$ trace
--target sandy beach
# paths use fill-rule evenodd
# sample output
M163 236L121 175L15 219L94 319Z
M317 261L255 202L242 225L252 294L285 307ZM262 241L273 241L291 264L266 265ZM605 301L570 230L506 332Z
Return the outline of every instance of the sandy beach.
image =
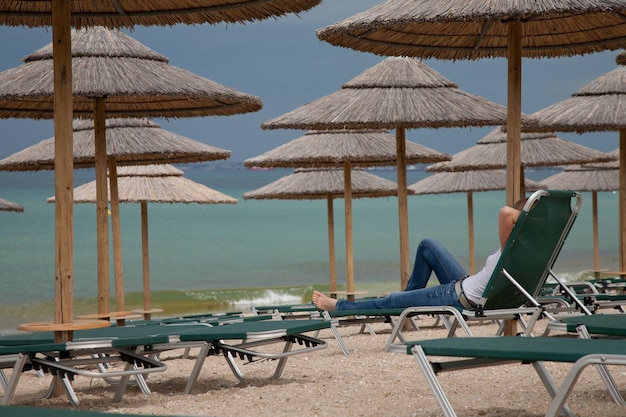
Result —
M168 366L167 371L149 375L148 382L153 394L146 396L135 387L130 387L120 403L112 403L114 388L101 381L77 377L74 383L81 404L78 409L120 414L238 417L270 417L288 415L312 417L345 415L354 416L391 416L426 417L443 415L412 356L383 352L391 327L383 323L371 325L377 335L361 334L359 326L341 327L340 331L351 353L345 357L329 330L324 331L318 336L328 341L328 348L290 358L280 380L266 380L274 368L274 362L258 362L240 366L248 379L246 383L239 383L222 357L209 357L190 395L182 394L193 360L184 359L182 350L166 352L160 357ZM518 364L453 372L440 375L440 379L459 416L518 417L537 417L545 414L550 398L531 366ZM612 402L595 369L589 367L582 375L569 400L570 407L580 416L623 417L626 409ZM40 378L29 372L22 376L13 404L40 407L70 408L65 397L43 399L51 377ZM443 329L431 327L435 319L421 316L417 322L421 330L408 333L412 339L446 337ZM494 335L496 328L494 324L472 324L474 335ZM569 369L568 365L546 364L558 383ZM612 368L612 374L619 386L626 387L626 368ZM544 319L536 329L546 324Z

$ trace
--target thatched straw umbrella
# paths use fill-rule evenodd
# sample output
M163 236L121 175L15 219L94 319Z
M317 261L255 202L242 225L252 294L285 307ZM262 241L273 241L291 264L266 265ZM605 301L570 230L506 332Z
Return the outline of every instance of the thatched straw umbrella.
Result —
M292 173L256 190L244 193L243 199L267 199L304 200L327 199L328 228L329 256L330 291L332 296L337 295L334 231L334 220L333 199L344 197L345 191L345 173L342 169L326 167L328 168L303 168L297 169ZM350 198L371 198L397 195L397 187L395 183L366 172L361 169L355 169L350 174ZM354 294L354 289L348 289L349 296Z
M531 1L433 0L425 1L403 0L389 0L375 7L317 31L318 37L334 45L384 55L407 56L456 60L506 57L508 66L507 132L508 136L507 163L507 204L513 204L521 195L522 174L520 160L521 70L523 57L553 57L578 55L626 47L626 21L622 18L626 11L626 0L607 0L581 1L573 0Z
M520 157L522 169L528 167L561 166L571 164L606 162L616 160L614 156L559 138L553 131L543 133L521 133L521 150ZM454 154L451 161L438 163L427 167L427 172L458 171L493 169L501 169L507 167L507 136L500 128L496 128L477 141L476 145Z
M400 240L401 288L408 282L410 263L408 241L408 214L406 193L405 130L412 128L468 127L504 124L506 117L506 109L500 105L462 91L453 83L425 64L409 58L389 58L368 69L342 86L341 90L311 102L283 115L262 124L263 129L285 128L326 130L331 129L395 129L398 179L398 201Z
M150 319L151 314L162 310L152 308L150 296L149 241L147 203L158 203L237 204L237 199L190 180L183 177L183 171L168 164L155 165L129 166L120 167L118 174L119 201L123 203L140 203L141 211L142 246L143 286L143 309L134 311L144 314L144 319ZM96 181L76 187L74 191L74 203L96 203L97 187ZM54 197L48 199L48 202L54 202Z
M579 165L574 165L565 167L562 172L556 174L542 180L542 184L544 184L550 189L573 190L592 192L592 219L594 262L594 273L597 278L601 272L600 265L599 247L598 206L597 192L619 191L619 162L612 162L610 163ZM617 156L619 153L619 149L609 153Z
M306 10L318 4L321 0L249 0L235 4L227 0L182 0L135 1L130 4L114 1L81 3L64 0L36 1L27 0L14 2L3 2L0 6L0 24L12 26L52 26L55 107L54 112L54 130L56 154L55 169L55 225L55 316L51 328L55 333L55 340L59 341L72 339L72 330L85 326L80 323L73 323L73 201L72 128L73 113L72 87L71 28L93 26L118 27L131 27L137 24L148 25L173 25L181 23L216 23L225 21L238 22L262 19L281 14ZM60 394L60 387L57 383L54 394Z
M106 152L100 152L108 156L110 169L112 164L125 165L163 163L186 163L227 159L232 152L205 144L163 129L156 123L143 119L107 119L105 123L107 133ZM55 154L54 143L56 138L50 138L0 160L0 171L33 171L54 169ZM100 198L105 197L104 204L99 200L98 205L103 204L106 230L98 229L98 314L109 314L109 278L107 208L107 194L111 200L119 202L117 180L111 182L112 193L107 193L106 177L104 186L98 189L103 191ZM77 120L74 124L73 146L74 168L87 168L94 167L97 157L96 145L98 138L92 122L87 120ZM124 299L119 204L114 211L112 204L113 241L115 276L116 308L118 312L124 311ZM116 172L117 168L113 167L112 172Z
M11 202L7 200L0 198L0 211L6 211L23 212L24 210L23 206L20 205L16 203Z
M182 0L136 1L120 1L108 0L86 4L73 2L68 5L72 26L81 27L99 25L110 27L131 27L137 25L142 26L209 23L214 24L226 22L231 23L238 23L256 21L306 11L319 4L322 0L246 0L234 2L230 0ZM54 23L51 16L56 7L54 1L18 1L3 3L0 7L0 24L12 26L50 26Z
M325 131L310 131L303 136L287 143L256 157L245 160L244 165L249 166L294 168L299 167L314 167L343 165L344 175L345 223L346 251L346 267L347 297L352 300L355 291L354 284L352 229L351 166L385 166L397 164L396 142L393 136L383 130L327 130ZM404 161L412 164L417 163L427 163L451 159L448 155L412 142L404 141Z
M116 197L116 160L105 153L106 143L105 117L135 117L139 116L186 117L217 115L229 115L259 110L263 106L260 99L225 86L169 64L168 59L118 30L112 30L102 27L95 27L72 31L72 50L74 113L77 117L93 117L95 129L95 157L96 179L101 190L97 210L98 252L99 276L98 313L108 314L108 241L107 198L105 194L106 170L108 165L113 194L111 207L114 239L119 238L119 203ZM24 59L24 64L0 73L0 117L24 117L39 118L52 116L54 100L52 45L49 44ZM117 310L123 311L121 282L123 273L121 259L117 258L114 263L116 281L119 285ZM114 241L114 248L122 244ZM113 254L122 254L120 249Z
M572 94L570 98L560 101L534 113L539 122L539 126L523 127L531 131L540 131L547 130L573 132L580 133L596 131L619 131L620 195L619 207L620 271L626 271L626 111L626 67L620 65L615 69L593 80ZM622 62L622 57L617 62Z
M469 248L469 258L470 274L474 274L476 269L475 260L473 201L473 193L497 190L506 190L506 172L502 170L477 170L475 171L451 172L444 172L436 173L417 182L409 186L409 190L413 191L415 195L436 194L445 194L450 193L465 192L467 196L468 228ZM524 186L527 191L534 191L546 188L543 184L525 178L525 182Z

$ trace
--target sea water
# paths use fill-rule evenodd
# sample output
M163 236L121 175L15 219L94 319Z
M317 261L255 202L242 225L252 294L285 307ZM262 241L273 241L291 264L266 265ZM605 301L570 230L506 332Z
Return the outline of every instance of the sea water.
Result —
M313 289L329 289L329 235L326 200L243 200L243 193L258 188L293 172L283 169L261 171L241 169L206 169L206 165L182 166L186 177L238 199L237 205L168 204L148 203L150 274L152 306L164 309L163 315L240 310L259 304L295 303L309 301ZM12 173L0 172L0 197L24 205L24 213L0 212L0 331L15 329L20 322L53 319L54 301L54 205L45 201L54 194L54 178L51 172ZM398 211L396 197L358 199L353 200L353 247L355 288L373 296L400 289ZM409 196L409 233L411 258L421 238L433 237L444 243L462 264L469 267L468 240L467 193ZM95 204L76 204L74 208L74 307L76 315L96 312L97 262ZM142 308L142 257L140 204L121 204L123 287L126 309ZM583 193L583 208L555 266L556 271L571 280L578 278L593 266L591 193ZM487 256L498 247L496 214L505 201L505 191L492 191L473 194L476 265L480 268ZM618 269L618 194L598 192L601 268ZM343 199L334 199L334 235L338 288L345 288L346 260ZM76 170L75 185L94 180L94 170ZM408 184L413 183L429 175L421 170L408 171ZM111 308L115 311L115 289L111 248ZM372 174L395 180L396 172L392 170L373 170ZM526 174L532 179L539 180L555 173L550 170Z

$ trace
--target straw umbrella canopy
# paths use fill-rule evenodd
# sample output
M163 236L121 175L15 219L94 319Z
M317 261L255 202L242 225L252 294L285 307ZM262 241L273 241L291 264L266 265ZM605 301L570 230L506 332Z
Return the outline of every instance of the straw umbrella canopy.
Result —
M246 0L234 2L230 0L175 0L147 1L118 1L110 0L87 3L89 4L72 2L68 6L72 26L81 27L99 25L110 27L131 27L137 25L142 26L209 23L214 24L226 22L231 23L238 23L250 21L258 21L291 13L298 13L306 11L319 4L322 0ZM55 1L23 1L4 2L0 7L0 24L12 26L26 26L30 27L51 26L53 22L51 15L55 10Z
M386 59L366 70L342 86L340 90L302 106L283 115L265 122L261 126L265 129L281 128L326 130L331 129L395 129L396 140L398 199L400 242L401 285L403 289L408 280L410 263L408 243L408 213L406 191L405 129L427 127L431 128L481 126L505 124L506 118L506 107L460 90L458 86L425 64L410 58L394 58Z
M619 207L620 265L621 272L626 270L626 111L626 68L620 64L617 68L593 80L572 94L571 97L551 105L534 113L540 125L524 127L525 130L534 131L550 130L581 133L597 131L619 131L619 164L620 168ZM622 56L617 62L623 62Z
M415 195L438 194L465 192L467 195L468 228L469 248L469 258L470 274L474 274L476 269L475 261L473 193L497 190L506 190L506 172L502 170L478 170L474 171L450 172L439 172L425 178L409 186L409 190L413 191ZM543 184L525 178L524 188L529 191L534 191L546 188Z
M72 191L73 187L72 138L73 103L72 94L71 28L88 26L131 27L136 24L151 25L173 25L181 23L215 23L227 21L238 22L261 19L292 12L304 11L318 4L321 0L250 0L234 4L227 0L193 0L173 1L169 0L122 2L118 1L96 2L71 2L67 0L33 1L33 0L3 2L0 6L0 24L12 26L52 26L55 107L54 112L54 128L56 153L55 170L55 225L55 316L52 325L57 341L71 339L73 330L82 326L73 322L73 222ZM54 394L60 394L58 384Z
M158 124L146 119L106 119L105 126L107 132L106 151L100 153L108 156L110 168L112 161L118 165L165 163L186 163L226 159L232 155L230 151L214 147L163 129ZM55 138L50 138L0 160L0 171L33 171L54 169L55 153ZM119 201L116 181L111 182L114 193L107 193L106 177L104 185L98 188L103 191L99 201L103 208L105 218L104 227L98 229L98 314L108 314L109 296L108 226L106 220L107 212L107 194L111 200ZM92 122L87 120L75 120L73 150L75 168L93 168L98 158L96 146L98 139ZM112 206L111 214L113 222L113 242L115 273L116 306L118 311L124 311L122 258L121 247L121 235L119 219L119 205L115 211ZM114 174L117 168L111 170Z
M522 178L520 157L522 57L540 58L578 55L626 47L626 22L623 18L626 8L626 0L600 0L588 1L566 0L538 1L516 0L512 1L446 0L389 0L368 10L317 31L317 37L334 45L378 54L455 60L506 57L508 66L507 121L508 148L507 173L507 204L512 204L520 197Z
M141 208L142 248L143 288L143 310L137 311L144 314L145 319L149 319L152 312L161 311L152 308L150 296L149 241L147 203L222 204L237 204L237 199L183 177L183 171L168 164L155 165L127 166L120 167L118 174L119 200L123 203L139 203ZM95 203L97 199L97 187L96 180L78 187L74 191L74 203ZM50 197L47 202L54 202L54 197Z
M541 181L547 188L552 189L573 190L592 192L592 221L593 237L594 259L594 273L597 277L601 271L600 266L599 246L598 207L597 192L619 191L619 162L611 162L607 163L582 165L574 165L565 167L562 172L555 174ZM619 148L615 151L609 154L619 155Z
M215 147L164 129L157 123L148 119L124 118L112 118L105 121L107 137L106 148L107 156L116 160L117 166L153 164L166 161L173 164L198 162L227 159L231 156L231 151ZM0 171L30 171L53 170L55 158L54 136L15 153L0 160ZM73 150L74 168L93 168L95 163L95 134L93 122L88 120L75 120L73 124Z
M606 162L616 160L614 156L559 138L553 131L543 133L521 133L521 148L520 159L522 168L529 167L561 166L571 164ZM479 140L476 145L454 154L451 161L438 163L427 167L427 172L458 171L493 169L501 169L507 167L507 136L500 128L496 128Z
M169 64L168 59L118 30L113 30L102 27L73 30L72 37L73 94L74 114L78 117L94 118L95 133L95 157L96 179L100 185L101 194L97 206L97 224L99 248L100 285L98 311L102 314L108 313L108 290L104 288L108 283L108 239L106 183L107 163L110 174L109 179L113 184L116 180L115 170L117 165L114 157L105 155L106 141L105 117L161 116L166 117L189 117L215 115L229 115L259 110L263 106L260 99L225 86ZM53 60L52 45L50 44L24 58L23 64L15 68L0 72L0 117L26 117L35 118L52 117L54 109ZM119 238L119 208L114 184L111 209L114 232L113 239ZM121 258L114 262L116 279L121 293L122 269ZM123 310L122 298L118 296L117 310ZM114 248L120 244L114 241Z
M384 130L327 130L323 131L310 131L303 136L287 143L256 157L248 159L243 164L247 166L302 167L336 166L343 163L344 175L345 224L346 250L346 267L347 297L352 298L355 292L354 281L352 228L351 181L351 166L377 166L394 165L398 163L396 141L394 137ZM403 139L403 147L404 163L428 163L450 159L449 155L441 153L426 147Z
M8 211L19 212L23 212L24 210L23 206L20 205L4 199L0 198L0 211Z
M334 232L334 220L333 199L344 197L345 193L345 172L338 168L327 167L323 168L303 168L297 169L292 173L256 190L244 193L242 198L259 200L268 199L302 200L327 199L328 230L330 289L331 294L337 294L336 281L336 270ZM366 172L361 169L356 169L351 172L350 179L351 198L371 198L397 195L397 185L393 182Z

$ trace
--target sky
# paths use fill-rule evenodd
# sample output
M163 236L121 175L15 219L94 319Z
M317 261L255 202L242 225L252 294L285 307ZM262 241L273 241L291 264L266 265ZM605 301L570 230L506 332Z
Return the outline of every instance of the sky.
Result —
M200 118L154 119L162 128L232 152L229 161L239 162L267 151L303 135L303 130L261 130L262 123L340 89L341 85L386 58L335 46L318 39L314 31L377 5L382 0L324 0L321 5L300 14L251 23L162 27L138 27L125 33L169 59L171 64L240 91L260 97L264 101L263 109L258 112L232 116L212 116ZM585 56L549 59L524 59L522 65L522 112L531 113L567 98L574 92L596 78L616 68L615 58L620 51L609 51ZM504 105L506 101L506 59L486 59L474 61L443 61L434 59L423 61L465 91ZM0 31L0 71L19 66L25 56L51 42L51 30L44 28L15 28L1 26ZM53 122L27 119L0 119L0 159L53 136ZM494 127L487 128L415 129L406 132L407 139L449 154L453 154L473 145ZM612 151L618 147L618 132L578 134L558 133L559 137L602 151Z

